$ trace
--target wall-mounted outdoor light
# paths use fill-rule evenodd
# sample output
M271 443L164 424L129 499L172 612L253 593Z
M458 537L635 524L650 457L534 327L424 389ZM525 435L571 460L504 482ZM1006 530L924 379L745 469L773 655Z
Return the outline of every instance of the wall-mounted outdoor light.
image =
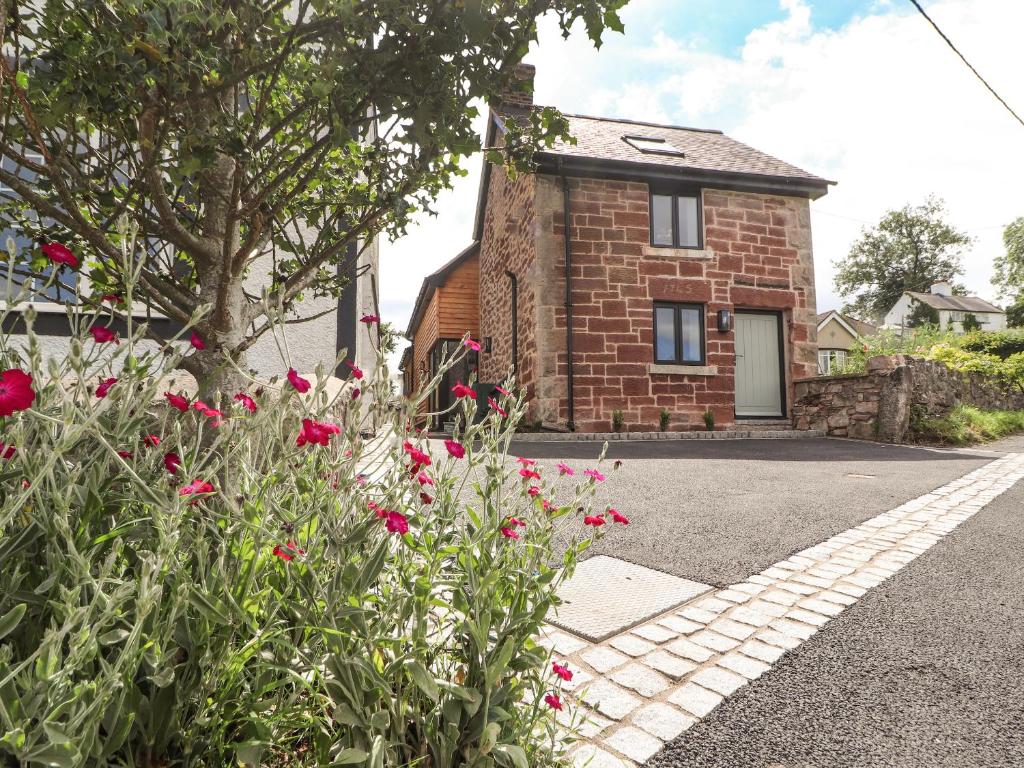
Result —
M725 333L732 330L733 319L731 310L726 309L722 309L717 312L717 328L719 332Z
M485 354L490 354L492 350L492 337L488 336L483 338L483 350Z

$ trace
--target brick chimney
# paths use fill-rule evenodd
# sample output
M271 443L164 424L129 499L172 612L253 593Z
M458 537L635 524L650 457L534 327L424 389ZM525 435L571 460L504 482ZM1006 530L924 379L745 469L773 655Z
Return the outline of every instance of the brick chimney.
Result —
M529 110L533 105L533 96L535 68L532 64L521 63L515 68L514 79L510 86L501 92L499 99L498 110Z

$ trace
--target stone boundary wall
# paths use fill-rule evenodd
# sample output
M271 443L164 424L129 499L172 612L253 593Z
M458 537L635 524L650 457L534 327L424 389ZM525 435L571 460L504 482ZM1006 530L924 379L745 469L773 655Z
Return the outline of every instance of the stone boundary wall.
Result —
M955 371L938 362L902 355L871 357L865 374L818 377L798 380L795 384L793 419L796 429L822 429L829 435L901 443L908 432L912 412L917 410L932 417L944 416L960 403L988 409L1024 410L1024 392L1007 390L996 382L979 374Z

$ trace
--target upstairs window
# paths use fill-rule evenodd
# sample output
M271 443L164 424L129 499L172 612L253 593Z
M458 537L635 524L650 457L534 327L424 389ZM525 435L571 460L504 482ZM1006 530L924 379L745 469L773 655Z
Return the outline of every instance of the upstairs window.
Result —
M704 309L702 305L657 302L654 306L654 363L667 364L704 365L705 356Z
M651 191L650 200L650 227L651 242L652 246L698 249L702 247L702 218L699 192L669 194Z

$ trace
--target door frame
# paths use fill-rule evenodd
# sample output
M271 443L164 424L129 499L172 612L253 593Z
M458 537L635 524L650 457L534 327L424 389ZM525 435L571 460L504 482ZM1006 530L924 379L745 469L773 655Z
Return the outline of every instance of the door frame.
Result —
M775 309L741 308L733 308L734 317L741 314L771 315L775 317L777 322L777 339L779 366L780 409L782 414L778 417L736 415L736 402L735 397L736 389L737 367L735 363L735 329L736 325L734 320L734 398L733 407L735 420L759 420L776 418L780 420L788 420L787 387L787 372L785 350L785 339L783 330L785 318L785 310Z

